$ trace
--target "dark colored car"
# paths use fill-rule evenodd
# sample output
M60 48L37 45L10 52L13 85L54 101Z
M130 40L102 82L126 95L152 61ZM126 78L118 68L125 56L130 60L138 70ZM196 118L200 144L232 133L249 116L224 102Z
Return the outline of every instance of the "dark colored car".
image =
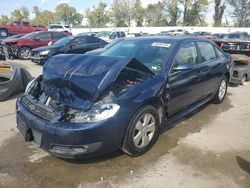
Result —
M89 54L94 55L99 55L107 50L117 44L121 41L125 39L123 38L118 38L114 40L104 47L103 48L99 48L94 50L89 51L84 54L89 55L91 55Z
M25 35L23 34L19 34L17 35L13 35L9 37L5 38L1 38L0 41L0 60L6 60L3 49L3 44L2 43L5 39L9 39L20 38Z
M231 60L210 40L195 38L187 38L140 37L136 38L125 39L98 56L90 55L59 55L49 58L43 68L43 74L30 83L27 87L25 95L17 100L17 126L24 138L58 157L69 158L98 155L120 149L132 156L138 156L149 150L155 143L160 133L177 120L184 117L207 102L221 103L226 95L228 82L230 78L230 70Z
M31 49L43 46L47 46L48 44L53 43L62 38L68 36L68 33L51 31L39 31L37 32L30 33L20 38L14 39L8 39L3 41L3 48L6 58L17 57L20 59L29 59L31 54Z
M45 62L48 58L57 54L84 54L85 52L99 48L102 48L108 44L107 42L103 40L96 37L90 36L68 36L58 41L52 45L33 49L31 53L31 60L36 63L39 63L44 64Z

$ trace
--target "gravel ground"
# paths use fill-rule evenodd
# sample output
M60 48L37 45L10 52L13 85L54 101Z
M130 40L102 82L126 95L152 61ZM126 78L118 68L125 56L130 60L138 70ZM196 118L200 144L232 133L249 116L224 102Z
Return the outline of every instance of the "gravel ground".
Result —
M15 117L15 101L20 95L15 96L4 102L0 102L0 187L19 187L23 188L30 187L76 187L78 188L87 187L178 187L196 188L231 187L250 187L250 84L242 86L229 88L227 96L222 104L218 105L210 104L206 106L197 113L161 135L158 141L152 149L143 156L135 158L129 157L119 151L108 155L88 160L68 161L56 158L41 150L23 141L22 137L18 132L16 128ZM42 67L27 61L13 61L25 66L30 73L34 76L41 74Z

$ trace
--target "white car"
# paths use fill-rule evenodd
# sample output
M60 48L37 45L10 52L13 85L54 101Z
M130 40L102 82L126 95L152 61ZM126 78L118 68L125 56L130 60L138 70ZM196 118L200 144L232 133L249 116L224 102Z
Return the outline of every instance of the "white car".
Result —
M48 27L48 31L55 31L66 32L64 31L70 32L71 30L69 26L61 24L50 24Z
M189 34L186 30L182 29L174 29L176 30L171 30L166 32L167 34L175 36L178 35L185 35Z

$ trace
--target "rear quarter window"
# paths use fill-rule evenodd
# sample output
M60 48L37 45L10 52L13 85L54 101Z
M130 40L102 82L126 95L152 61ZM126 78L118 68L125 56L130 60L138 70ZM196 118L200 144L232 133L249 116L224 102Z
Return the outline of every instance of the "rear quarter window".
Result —
M211 60L216 59L216 54L214 49L211 43L207 42L197 42L199 48L201 53L201 63L206 62Z

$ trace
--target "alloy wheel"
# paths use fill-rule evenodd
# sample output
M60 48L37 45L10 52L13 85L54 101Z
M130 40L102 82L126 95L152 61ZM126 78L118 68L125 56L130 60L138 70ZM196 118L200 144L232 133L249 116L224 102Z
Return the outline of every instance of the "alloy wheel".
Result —
M133 139L134 145L138 148L143 148L147 146L153 138L156 127L156 121L153 115L149 113L146 113L141 116L136 123L136 125L134 129Z
M226 93L226 88L227 88L226 84L227 84L225 80L223 79L221 82L219 89L219 98L221 101L224 97Z

